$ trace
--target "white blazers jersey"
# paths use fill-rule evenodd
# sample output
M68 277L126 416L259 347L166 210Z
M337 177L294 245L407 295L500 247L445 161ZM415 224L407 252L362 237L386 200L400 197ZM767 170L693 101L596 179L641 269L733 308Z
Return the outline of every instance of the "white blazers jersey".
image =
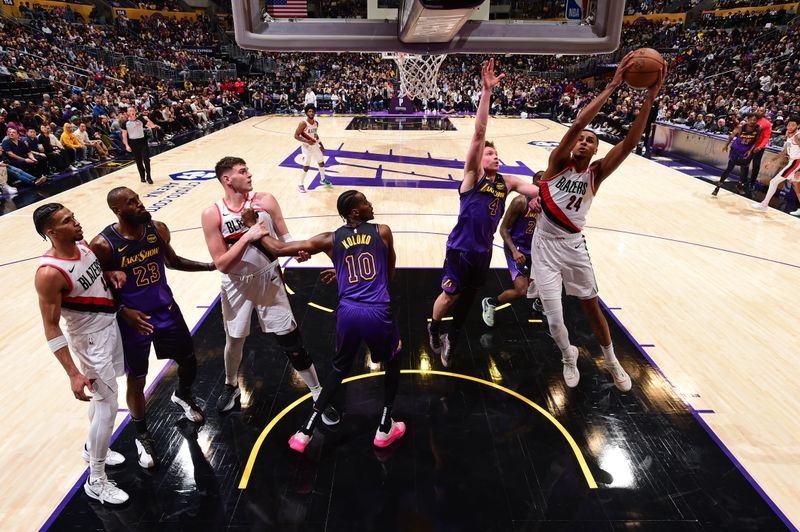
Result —
M796 160L800 159L800 139L798 139L798 135L800 135L800 133L796 133L791 137L787 137L786 142L787 150L787 154L790 160Z
M249 229L242 221L241 214L246 208L253 208L252 204L256 193L252 191L247 194L246 200L240 209L236 210L230 209L223 198L215 203L219 217L219 228L225 241L229 248L235 244ZM237 276L245 276L260 272L277 263L276 259L257 241L248 246L239 263L235 265L230 274ZM266 211L255 209L259 222L264 222L271 237L278 238L271 217Z
M309 140L317 141L318 131L318 123L315 119L312 123L306 118L304 121L306 125L303 135L309 138Z
M62 298L62 315L66 321L67 331L70 335L81 335L97 332L115 323L116 308L112 294L106 284L99 261L86 242L76 242L76 258L65 259L44 254L41 258L39 268L50 267L60 271L68 283L68 291Z
M544 215L539 217L536 230L553 234L574 233L580 233L585 225L586 217L596 192L594 178L594 170L591 164L582 172L578 172L571 163L565 170L547 180L540 183L540 191L542 211Z

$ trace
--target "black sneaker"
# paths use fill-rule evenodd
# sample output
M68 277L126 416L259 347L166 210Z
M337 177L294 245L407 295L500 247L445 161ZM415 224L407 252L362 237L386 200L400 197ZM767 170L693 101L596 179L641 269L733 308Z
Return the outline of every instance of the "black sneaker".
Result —
M340 421L340 415L332 405L328 405L323 411L321 415L321 418L324 424L328 426L332 426L337 425Z
M432 324L428 322L427 328L429 339L429 344L433 353L438 356L441 353L442 345L439 335L436 335L431 332L431 328Z
M241 394L239 387L226 384L225 383L224 388L217 401L216 407L219 412L227 412L234 408L237 400Z
M138 457L138 462L140 466L146 469L150 469L155 468L158 464L159 460L155 450L154 442L148 431L136 436L135 441Z

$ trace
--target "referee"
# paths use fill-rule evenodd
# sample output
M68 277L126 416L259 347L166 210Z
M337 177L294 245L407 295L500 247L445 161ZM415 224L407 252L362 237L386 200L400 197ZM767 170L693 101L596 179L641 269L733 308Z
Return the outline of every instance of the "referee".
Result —
M126 118L120 124L124 144L127 152L133 153L135 159L141 182L153 183L151 175L150 161L150 157L147 140L144 129L145 126L152 129L160 127L155 124L147 117L143 115L137 115L135 106L131 106L127 108Z

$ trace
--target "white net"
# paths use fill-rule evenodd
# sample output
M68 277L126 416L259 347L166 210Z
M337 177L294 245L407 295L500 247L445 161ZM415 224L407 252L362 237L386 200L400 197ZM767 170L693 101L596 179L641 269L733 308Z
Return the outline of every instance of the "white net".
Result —
M428 99L435 98L438 94L438 88L436 84L439 69L447 54L424 55L400 53L382 53L384 59L393 59L398 66L400 77L400 94L409 94L413 97Z

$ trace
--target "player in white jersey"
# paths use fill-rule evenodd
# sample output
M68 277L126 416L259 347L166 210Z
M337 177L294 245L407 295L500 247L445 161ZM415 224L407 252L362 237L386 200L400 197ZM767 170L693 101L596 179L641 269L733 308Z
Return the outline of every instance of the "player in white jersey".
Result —
M766 210L772 198L777 191L779 186L783 184L786 180L791 180L796 193L800 192L800 131L798 131L798 122L800 118L796 117L790 117L787 123L786 137L783 150L778 160L781 168L770 181L768 190L762 202L758 203L753 203L751 207L758 210ZM789 214L800 215L800 208ZM764 169L769 169L772 163L767 163Z
M106 477L105 466L124 464L124 456L109 450L109 442L118 408L116 377L124 374L123 352L116 317L116 306L97 258L83 239L82 228L71 211L59 203L49 203L35 209L33 217L36 230L44 238L49 238L52 246L42 258L35 276L35 282L45 334L50 348L67 373L74 397L82 401L90 401L89 410L90 428L83 455L90 465L90 474L83 489L89 497L111 505L124 504L129 496ZM65 320L69 339L65 338L59 324L61 315ZM80 369L75 365L70 352L78 358Z
M319 138L318 132L319 122L315 119L316 113L316 107L310 104L305 107L305 112L306 118L299 123L294 134L294 138L300 142L301 152L303 156L303 166L300 184L297 190L302 193L306 193L305 184L305 180L311 163L317 164L319 168L320 178L322 184L328 187L332 186L331 182L327 179L325 174L324 153L324 147Z
M272 194L252 191L252 175L243 159L236 157L224 157L215 165L215 172L225 192L224 198L202 212L202 225L207 246L216 267L222 274L221 300L226 339L224 355L226 374L225 386L217 402L217 409L222 412L232 409L240 393L238 385L238 372L242 359L244 342L249 333L252 314L255 309L263 333L275 333L278 342L294 368L298 371L316 400L322 390L313 363L302 344L302 338L291 309L278 262L260 243L260 238L268 234L285 242L292 241L278 202ZM241 213L250 207L258 212L259 223L248 229L242 221ZM329 425L339 423L339 416L332 406L323 412L323 421Z
M658 81L648 89L644 102L625 139L612 148L604 158L591 162L598 149L598 138L595 133L586 129L609 98L622 82L623 73L630 67L632 54L628 54L621 62L612 80L600 94L582 110L549 158L549 162L540 186L542 214L538 219L534 234L532 250L533 256L532 264L550 333L562 354L563 372L566 383L570 388L578 385L580 375L577 367L578 349L570 343L564 320L561 296L563 284L567 294L579 298L593 332L601 346L606 368L611 374L618 389L628 391L631 387L631 379L616 359L608 326L599 305L597 285L582 230L590 206L599 186L625 159L638 144L654 101L662 86L666 68L660 73Z

